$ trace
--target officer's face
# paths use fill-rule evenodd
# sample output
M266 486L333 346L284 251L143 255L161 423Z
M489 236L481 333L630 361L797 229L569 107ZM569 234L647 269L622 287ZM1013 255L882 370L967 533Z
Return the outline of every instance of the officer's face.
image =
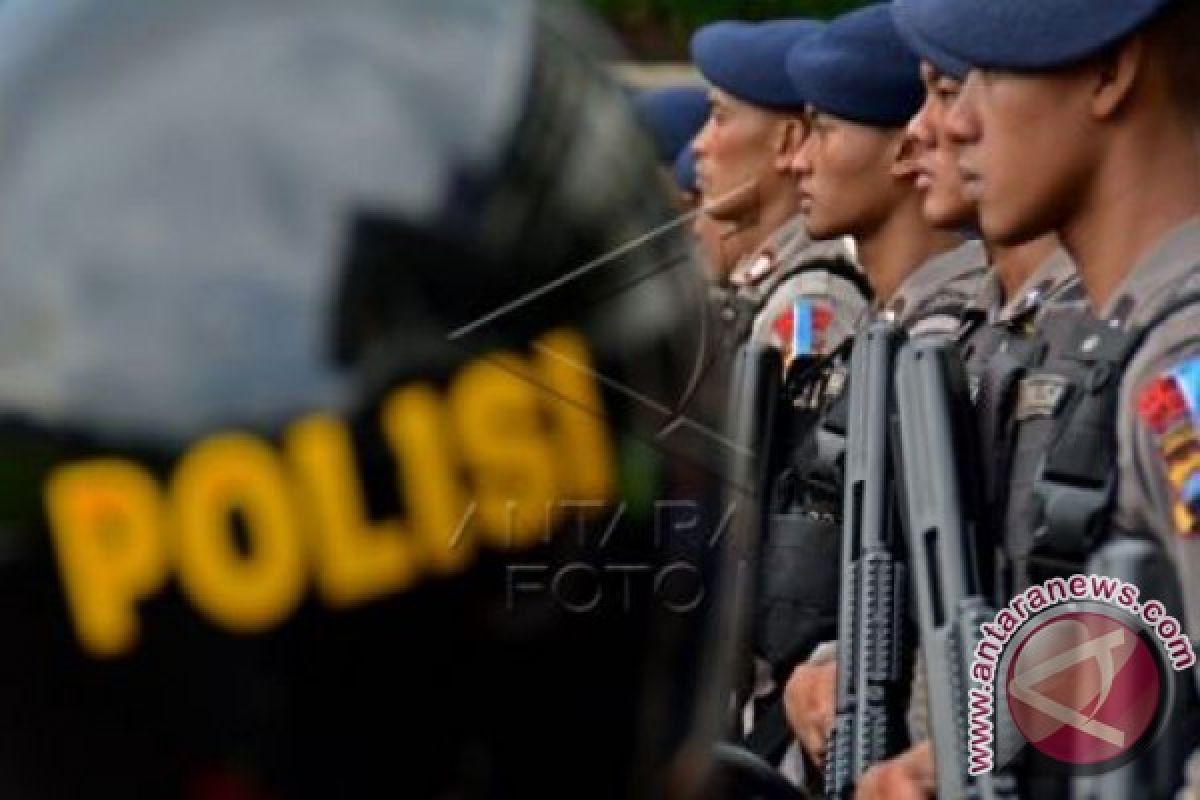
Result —
M926 61L920 68L926 93L924 105L907 126L906 133L913 144L918 170L916 185L923 195L923 213L933 225L943 228L954 228L973 223L977 214L975 204L966 194L958 164L960 154L958 146L948 137L946 127L947 113L961 91L961 82L940 72Z
M823 239L844 235L863 235L881 223L895 206L902 192L902 182L912 178L896 176L894 172L901 133L871 128L815 111L809 115L809 134L792 159L791 167L798 183L801 210L807 214L810 233L814 238Z
M1077 204L1075 198L1092 168L1094 135L1088 106L1089 92L1085 81L1086 71L1081 69L1034 75L974 70L969 76L960 95L947 115L947 132L961 150L960 165L967 194L978 202L980 223L987 238L1000 244L1017 245L1058 228L1065 215Z
M780 192L792 193L792 187L774 170L776 154L783 140L787 123L782 116L747 104L717 89L710 91L710 118L693 143L697 164L698 183L709 214L721 220L738 221L753 213L761 198Z

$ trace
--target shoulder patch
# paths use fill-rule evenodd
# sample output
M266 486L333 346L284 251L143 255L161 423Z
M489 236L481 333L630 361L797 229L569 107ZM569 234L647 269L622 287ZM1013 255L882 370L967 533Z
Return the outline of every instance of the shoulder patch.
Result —
M1155 439L1167 479L1176 497L1172 515L1178 533L1185 535L1200 535L1200 357L1192 357L1162 373L1143 388L1138 395L1137 413Z
M799 356L820 355L824 353L825 335L832 320L832 312L827 303L816 301L810 298L803 297L795 300L790 307L776 318L771 325L772 342L784 353L786 363Z

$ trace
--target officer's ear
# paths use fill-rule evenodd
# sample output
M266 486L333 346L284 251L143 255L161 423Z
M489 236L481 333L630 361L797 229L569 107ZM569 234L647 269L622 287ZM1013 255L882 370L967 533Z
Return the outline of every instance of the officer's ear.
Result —
M802 118L791 116L782 116L776 128L776 135L772 151L774 157L776 170L782 172L789 172L791 162L795 153L803 143L807 133L807 126Z
M1091 106L1092 114L1099 120L1109 119L1120 109L1127 104L1135 86L1142 77L1147 65L1145 36L1139 34L1131 37L1097 57L1093 72Z
M896 130L891 136L889 148L891 154L890 163L890 172L893 177L901 181L914 180L918 171L918 165L917 160L921 149L921 145L918 139L908 134L907 127Z

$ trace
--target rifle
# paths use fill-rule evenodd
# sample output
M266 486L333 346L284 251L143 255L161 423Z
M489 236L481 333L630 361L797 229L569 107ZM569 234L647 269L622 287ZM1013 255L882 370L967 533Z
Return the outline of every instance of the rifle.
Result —
M1014 776L1001 771L972 777L968 770L969 671L977 643L981 638L980 625L995 616L986 599L980 577L982 573L979 508L975 479L980 474L971 406L964 369L953 342L935 339L910 342L898 355L895 382L902 503L914 582L920 640L928 676L931 733L937 771L938 795L943 800L997 800L1017 797Z
M873 323L855 342L850 365L850 397L845 473L842 554L843 591L838 612L837 698L826 773L826 795L839 798L850 796L863 773L874 764L899 752L907 743L905 711L909 687L905 641L907 574L895 507L889 429L893 364L904 335L893 323Z
M738 512L739 529L746 531L745 537L751 553L756 546L762 521L767 512L768 478L773 472L778 455L774 442L777 415L782 395L783 367L782 358L778 350L766 344L748 343L739 348L733 368L732 387L729 405L731 417L729 435L734 449L731 474L735 502L739 496L752 498L750 513Z
M782 397L783 365L779 351L767 345L748 343L739 349L734 364L728 433L731 446L729 499L734 507L733 561L738 564L754 564L767 508L766 486L775 466L776 454L774 431ZM732 797L756 796L769 800L804 800L806 795L787 781L755 748L733 743L718 743L712 752L714 773L708 776L717 792L715 796ZM727 605L730 611L718 620L717 638L722 641L741 641L749 612L741 568L733 575L725 575L721 590L732 593L735 602ZM728 676L720 676L707 683L718 687L733 685Z

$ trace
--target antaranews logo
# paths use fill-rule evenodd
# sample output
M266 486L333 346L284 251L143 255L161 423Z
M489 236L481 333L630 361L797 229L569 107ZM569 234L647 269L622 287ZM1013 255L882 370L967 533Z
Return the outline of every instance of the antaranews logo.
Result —
M1068 578L1054 578L1023 591L981 628L982 637L974 651L968 747L971 775L981 775L995 769L995 697L1003 696L1017 733L1043 757L1072 770L1098 774L1119 767L1152 745L1170 707L1169 670L1186 670L1196 663L1195 653L1178 620L1157 600L1139 602L1140 588L1123 580L1099 575L1075 575ZM999 680L1004 692L996 692Z

